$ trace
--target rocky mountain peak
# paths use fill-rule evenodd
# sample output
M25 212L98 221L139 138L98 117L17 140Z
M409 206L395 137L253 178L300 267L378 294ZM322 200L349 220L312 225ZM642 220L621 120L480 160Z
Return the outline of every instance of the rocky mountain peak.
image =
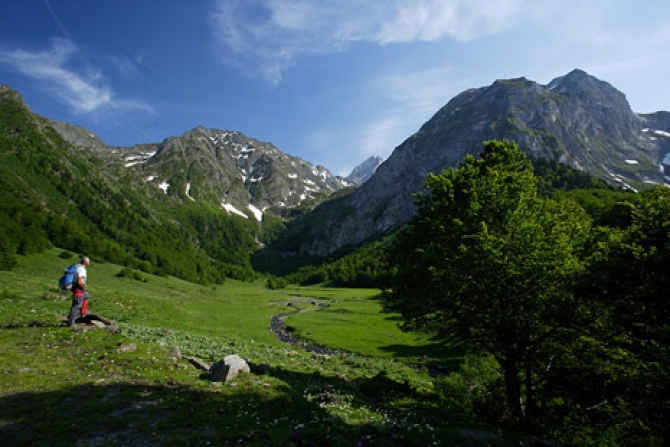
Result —
M575 69L567 75L556 78L549 83L546 88L566 95L570 94L575 95L585 102L596 103L602 105L606 105L612 109L628 111L630 107L625 95L608 83L597 78L579 69Z
M4 101L14 101L24 106L22 107L28 108L21 94L10 87L4 84L0 84L0 98Z
M346 246L355 246L397 228L415 213L413 193L423 189L423 182L429 173L439 174L445 169L457 167L467 154L477 155L481 152L484 140L512 140L533 158L549 158L626 188L637 189L646 184L661 184L665 182L663 169L670 169L670 156L662 163L666 154L670 152L670 128L666 128L666 115L661 112L641 117L633 112L624 95L609 84L594 77L581 70L574 70L564 76L558 77L545 86L524 78L499 80L486 87L466 90L452 99L415 133L402 143L378 169L373 177L350 195L341 199L340 207L352 210L345 218L329 219L325 216L314 217L331 235L327 242L302 232L300 245L291 248L294 253L325 256Z
M366 182L374 173L381 164L383 162L383 158L378 156L371 156L362 163L354 168L352 171L345 179L355 185L359 186Z
M616 90L611 85L592 76L580 69L575 69L566 75L557 77L550 82L546 87L552 90L556 90L562 93L570 92L568 93L579 94L585 92L593 92L602 89L611 89Z
M171 136L158 143L143 144L130 147L107 147L92 134L77 127L61 123L53 123L55 127L64 138L76 146L83 146L96 149L96 155L103 157L118 169L136 171L154 191L178 199L221 206L226 212L244 217L261 219L263 211L281 215L307 201L317 204L331 194L345 187L350 186L349 182L335 176L322 166L316 166L306 161L282 152L271 143L253 139L237 131L207 128L199 125L180 136Z

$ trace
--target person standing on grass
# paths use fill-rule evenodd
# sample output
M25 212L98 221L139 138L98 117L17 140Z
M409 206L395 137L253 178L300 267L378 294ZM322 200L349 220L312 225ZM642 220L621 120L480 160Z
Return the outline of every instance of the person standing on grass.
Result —
M77 266L76 277L72 288L73 296L71 308L68 317L68 325L73 326L78 318L86 316L88 312L88 302L89 296L86 285L87 275L87 268L90 264L90 260L87 256L82 256L81 263Z

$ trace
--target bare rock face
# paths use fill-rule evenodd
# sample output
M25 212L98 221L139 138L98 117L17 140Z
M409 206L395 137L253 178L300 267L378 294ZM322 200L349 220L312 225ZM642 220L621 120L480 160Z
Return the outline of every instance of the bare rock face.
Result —
M305 223L290 229L280 242L285 256L325 256L380 237L395 230L416 213L413 194L424 189L423 183L429 173L440 174L446 169L459 167L467 154L476 156L481 152L485 141L506 139L517 143L519 148L535 158L546 158L563 163L614 184L634 189L636 185L670 183L670 118L668 112L640 115L633 112L624 95L609 84L578 69L564 76L557 78L545 86L523 78L497 81L488 87L467 90L453 98L414 134L404 141L362 186L352 193L323 205L305 217Z
M246 361L237 354L233 354L225 357L210 366L208 373L212 381L217 382L228 382L235 379L241 372L250 373L251 371L249 366Z
M380 156L371 156L361 164L355 167L349 175L345 179L353 184L357 186L361 185L371 178L374 173L378 167L382 164L383 160Z

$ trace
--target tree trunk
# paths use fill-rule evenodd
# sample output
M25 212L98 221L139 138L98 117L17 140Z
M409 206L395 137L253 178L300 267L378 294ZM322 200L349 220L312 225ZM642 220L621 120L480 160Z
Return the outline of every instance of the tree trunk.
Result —
M532 426L534 414L535 401L533 388L532 369L532 361L526 358L525 367L525 406L523 424L524 433L532 433Z
M520 429L523 427L524 415L521 398L521 382L519 376L519 366L516 357L516 352L512 357L508 357L501 365L503 367L505 379L505 391L508 410L510 413L512 425L516 429Z

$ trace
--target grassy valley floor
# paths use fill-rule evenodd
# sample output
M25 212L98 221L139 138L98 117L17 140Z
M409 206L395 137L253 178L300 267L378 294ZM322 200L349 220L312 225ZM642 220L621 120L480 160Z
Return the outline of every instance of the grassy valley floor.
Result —
M57 318L68 313L70 299L59 299L55 284L61 271L76 260L59 258L59 249L20 259L20 265L11 272L0 272L0 445L157 446L226 445L420 445L472 445L473 441L462 439L460 428L441 407L425 364L457 365L459 348L435 342L428 337L399 331L397 315L380 313L379 291L295 286L273 291L266 289L263 282L245 283L233 281L214 287L204 287L173 279L142 274L119 277L120 266L95 262L89 267L91 311L117 322L118 332L82 324L72 330ZM229 383L213 382L180 355L194 356L210 364L230 354L237 354L255 364L268 366L265 374L242 374ZM286 318L286 325L303 340L338 350L337 354L323 356L305 351L301 346L282 343L268 327L271 316L299 310Z

